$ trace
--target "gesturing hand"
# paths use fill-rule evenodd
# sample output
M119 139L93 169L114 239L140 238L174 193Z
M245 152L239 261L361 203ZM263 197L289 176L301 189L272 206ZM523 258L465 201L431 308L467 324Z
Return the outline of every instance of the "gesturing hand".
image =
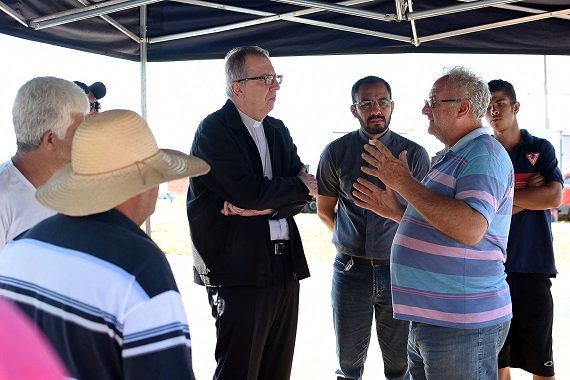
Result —
M399 223L404 212L404 208L397 198L395 191L388 187L384 190L383 190L369 181L362 178L358 178L356 183L352 184L355 190L351 193L359 200L354 201L356 205L374 212L379 215Z
M367 153L362 153L362 158L372 167L361 167L362 171L367 174L372 175L378 178L388 187L398 190L399 186L412 178L408 168L407 159L407 151L402 151L399 156L399 159L394 157L390 151L378 140L372 140L370 144L363 146Z

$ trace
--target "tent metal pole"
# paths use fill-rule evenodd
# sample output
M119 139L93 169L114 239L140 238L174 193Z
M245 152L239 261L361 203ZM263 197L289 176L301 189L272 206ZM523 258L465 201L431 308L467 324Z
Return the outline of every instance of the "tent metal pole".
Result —
M218 33L230 30L248 27L270 22L281 21L283 20L293 22L355 33L404 42L410 42L409 37L374 31L366 29L352 27L346 26L298 17L304 15L320 12L323 11L319 9L307 9L303 10L291 12L283 14L273 14L270 16L248 21L236 23L224 26L217 27L163 36L151 38L148 43L152 44L179 39L189 38L204 35ZM351 0L338 3L340 5L344 5L349 6L369 2L373 0Z
M481 0L477 1L473 1L468 3L439 8L433 10L425 11L414 12L409 14L409 20L416 20L449 14L472 10L487 7L493 6L499 4L509 3L521 1L522 0Z
M147 49L147 6L143 4L140 8L140 57L140 76L141 110L141 115L143 119L147 120ZM145 231L150 237L151 233L151 218L149 215L145 222Z
M518 24L541 20L544 19L556 17L560 15L566 15L570 14L570 8L565 10L563 10L552 12L546 12L542 14L530 16L499 22L468 28L427 36L420 38L420 42L425 42L437 40L455 36L487 30Z
M548 86L547 65L547 57L545 54L543 57L544 83L544 91L545 123L545 129L548 130L550 129L549 116L549 99Z
M30 21L30 27L31 27L37 30L81 20L110 13L138 7L142 5L159 2L164 0L111 0L103 2L89 5L85 7L56 13L46 16L37 18Z
M97 16L104 20L108 23L127 36L137 43L137 44L140 43L140 38L108 15L100 15L102 16ZM84 6L89 6L90 4L88 1L84 0L77 0L78 2Z
M546 12L543 10L533 8L525 7L517 5L503 4L496 4L498 5L493 5L493 8L497 8L502 9L522 12L525 13L540 14ZM555 16L555 18L570 20L570 16L561 15L559 16ZM472 0L459 0L457 1L467 2L474 1Z
M352 8L346 6L334 4L311 0L270 0L276 2L290 4L320 9L328 11L360 17L383 21L397 21L397 16L394 14L383 14L376 12ZM511 0L509 1L520 1L518 0Z
M415 23L415 20L410 20L410 24L412 32L412 37L411 41L414 46L417 47L421 44L419 40ZM413 7L412 0L408 0L408 6L409 12L413 12Z
M26 22L25 18L24 18L10 7L4 3L0 1L0 10L4 12L24 26L28 26L27 22Z

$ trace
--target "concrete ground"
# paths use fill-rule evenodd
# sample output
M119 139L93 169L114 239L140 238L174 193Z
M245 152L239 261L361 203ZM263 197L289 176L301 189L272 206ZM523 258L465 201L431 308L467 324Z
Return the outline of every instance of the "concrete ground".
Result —
M332 324L332 313L330 303L330 294L332 269L332 263L319 261L309 262L312 276L301 282L301 296L299 322L296 347L291 380L306 380L335 379L336 362L334 334ZM186 307L192 339L193 361L196 376L198 380L211 379L215 366L214 356L215 338L214 320L211 316L205 289L193 283L192 272L192 257L187 255L167 255L175 276ZM554 349L557 380L570 379L570 349L565 343L570 341L570 265L559 268L560 274L553 282L553 291L555 307ZM370 345L363 380L383 379L382 362L377 342L373 340ZM512 370L512 380L532 379L531 375L519 370Z

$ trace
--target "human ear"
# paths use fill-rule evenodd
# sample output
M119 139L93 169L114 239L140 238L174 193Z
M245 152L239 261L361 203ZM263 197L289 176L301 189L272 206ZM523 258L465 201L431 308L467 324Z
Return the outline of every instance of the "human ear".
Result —
M516 101L513 106L513 110L515 115L519 112L520 107L520 103L517 101Z
M352 105L350 107L351 112L355 118L358 118L357 109L356 111L356 106Z

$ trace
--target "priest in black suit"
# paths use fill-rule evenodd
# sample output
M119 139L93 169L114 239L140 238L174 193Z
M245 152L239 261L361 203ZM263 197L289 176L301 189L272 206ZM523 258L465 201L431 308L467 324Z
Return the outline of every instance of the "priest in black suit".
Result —
M317 192L316 178L306 172L288 130L280 120L267 116L274 106L283 76L276 74L266 50L258 47L239 47L231 50L226 57L226 91L229 99L222 108L206 117L197 129L191 149L192 154L207 161L211 167L210 174L191 180L187 200L188 217L193 248L195 281L206 287L213 315L216 321L217 339L215 354L217 365L213 379L232 380L282 380L290 377L297 325L299 297L299 280L310 276L298 229L293 218Z

